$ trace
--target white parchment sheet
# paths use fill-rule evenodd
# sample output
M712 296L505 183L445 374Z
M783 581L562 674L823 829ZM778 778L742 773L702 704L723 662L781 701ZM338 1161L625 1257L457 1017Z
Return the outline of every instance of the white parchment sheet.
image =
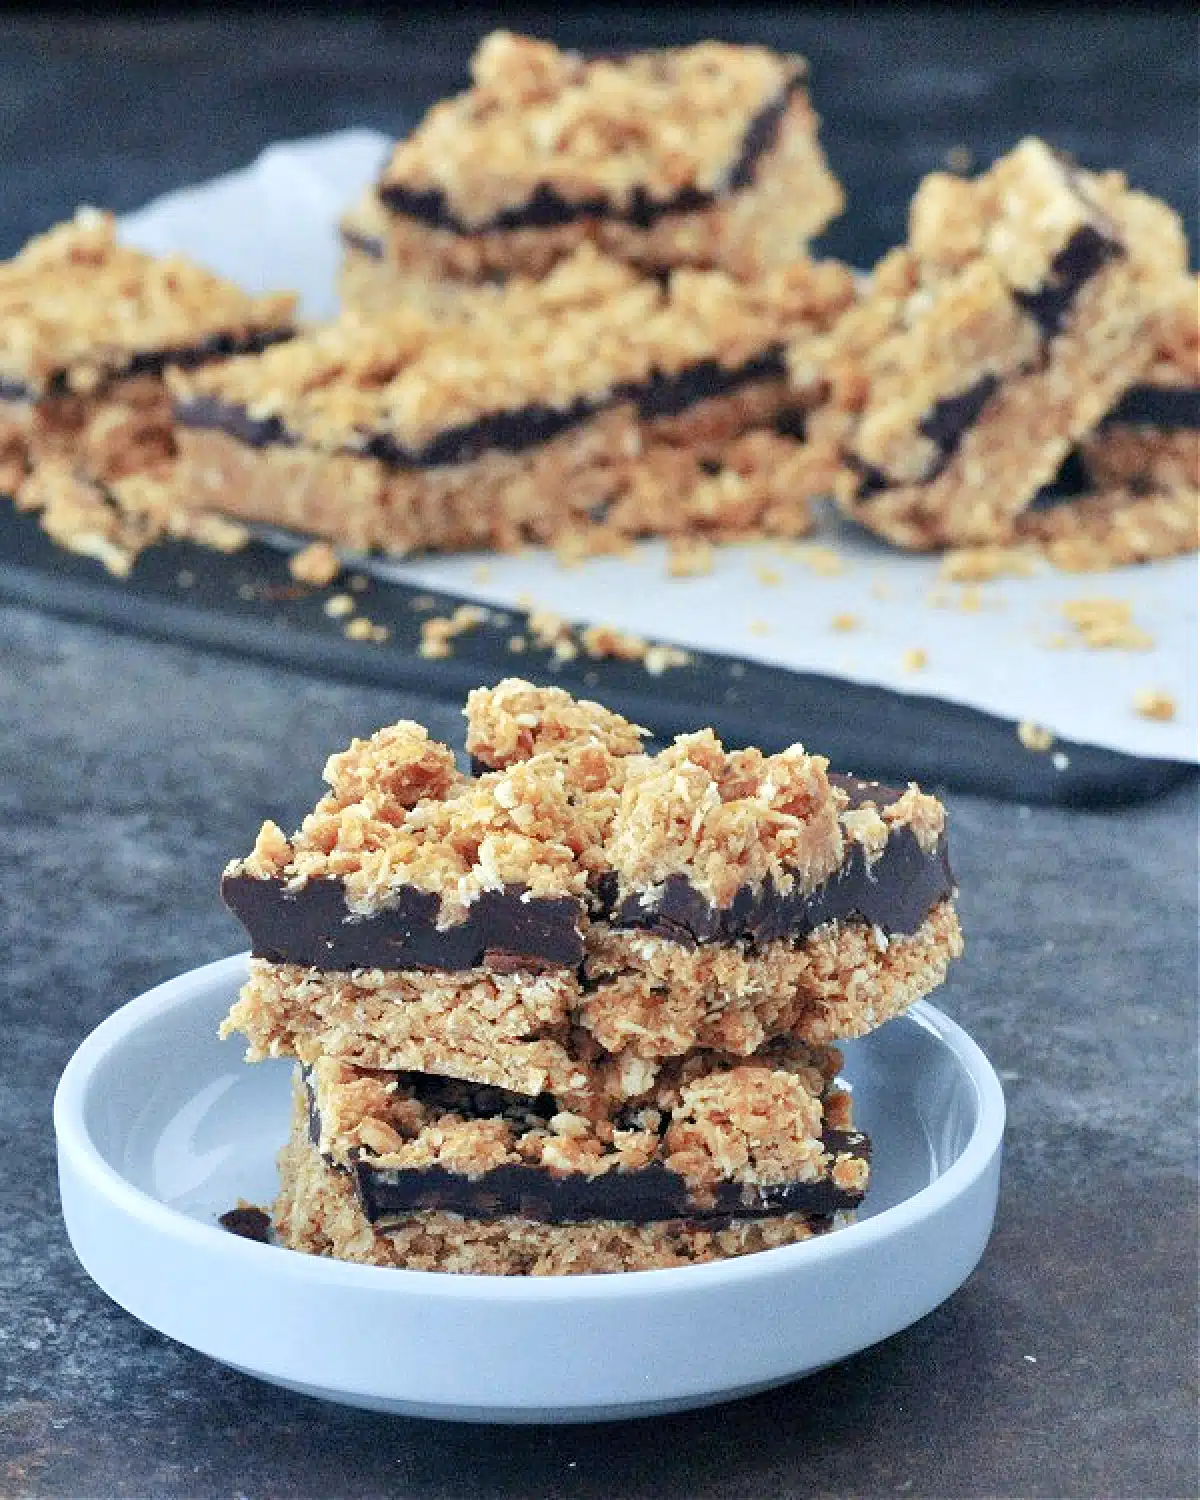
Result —
M525 596L574 620L608 623L653 638L958 701L1013 719L1034 721L1067 738L1144 756L1197 760L1197 564L1192 557L1107 574L1070 576L1051 571L981 585L973 596L937 580L938 560L899 554L833 525L816 543L839 553L840 572L816 571L804 549L755 545L719 550L713 573L692 579L667 579L662 546L648 543L633 559L598 559L569 570L537 551L514 557L439 557L371 564L376 573L513 607ZM316 139L270 146L249 168L169 194L123 220L123 237L147 251L183 251L253 290L296 288L306 317L326 318L336 310L337 216L377 171L388 142L375 132L354 130ZM1046 644L1075 634L1060 612L1064 601L1100 596L1125 600L1155 645L1144 651L1092 650ZM1178 708L1173 722L1149 722L1134 713L1134 695L1148 688L1170 693ZM924 651L927 664L915 671L905 660L912 651ZM834 618L853 615L855 629L835 630Z

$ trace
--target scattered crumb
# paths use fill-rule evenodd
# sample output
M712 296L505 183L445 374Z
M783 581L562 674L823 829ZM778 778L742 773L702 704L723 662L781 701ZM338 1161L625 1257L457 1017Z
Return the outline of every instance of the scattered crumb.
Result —
M904 671L911 672L922 670L928 665L928 655L922 648L910 648L904 652L902 659L902 666Z
M444 659L452 654L451 642L455 637L477 628L487 620L487 611L479 606L461 605L449 616L433 616L422 622L420 629L421 638L418 650L420 655L428 659Z
M1062 612L1086 645L1094 649L1149 650L1155 645L1153 637L1134 623L1132 617L1132 607L1127 601L1100 596L1065 601L1062 606Z
M510 637L507 643L507 648L511 653L518 654L525 651L527 643L525 636L517 634Z
M939 577L947 582L973 583L990 581L1000 577L1030 577L1036 570L1038 555L1036 549L1025 547L1005 547L992 545L954 549L944 555L939 570Z
M783 581L782 575L776 569L765 566L755 568L755 576L760 583L768 587L779 587Z
M348 593L340 593L330 597L324 604L323 609L325 614L332 619L341 619L353 614L355 607L354 599Z
M368 589L370 581L368 577L362 574L353 574L349 580L349 586L352 591L356 593L360 593L364 592Z
M390 638L390 628L375 623L365 616L358 616L348 621L344 629L344 633L350 640L367 641L378 644Z
M431 594L422 594L414 597L409 606L415 612L427 612L435 608L437 603L436 599ZM353 579L350 586L353 587Z
M288 560L288 569L292 577L298 581L320 587L328 586L338 575L341 569L340 561L333 547L327 541L314 541L299 551L292 554Z
M764 636L770 634L770 627L768 623L760 619L751 619L748 624L748 629L751 634L759 636Z
M525 611L529 611L535 608L536 604L532 596L527 592L522 592L516 596L515 604L518 608Z
M491 576L492 569L490 565L486 563L479 563L472 567L470 577L476 582L482 583L487 581Z
M699 576L713 572L714 564L714 550L710 542L701 537L677 537L670 541L667 554L667 574L672 577Z
M857 630L861 623L858 617L851 613L840 613L833 616L830 627L835 631L845 633Z
M178 572L176 581L179 587L184 588L191 588L195 582L195 574L191 570L183 569Z
M956 174L966 174L972 169L974 157L970 148L964 145L956 145L949 148L946 152L944 158L945 167L949 171Z
M1048 730L1032 721L1022 720L1017 726L1017 737L1025 748L1035 752L1045 752L1051 749L1055 742L1055 736Z
M693 659L690 653L679 648L663 645L654 645L647 648L643 661L646 672L653 676L658 676L670 668L690 665Z
M1051 762L1055 769L1060 772L1064 771L1068 768L1070 763L1068 755L1064 752L1060 751L1055 751L1051 757Z
M605 624L587 626L576 632L568 621L553 611L535 608L528 614L528 629L535 645L550 650L557 661L571 661L581 653L593 660L610 659L641 662L648 674L657 676L669 668L690 665L693 659L690 653L675 647L651 643L636 635Z
M1155 689L1143 689L1136 693L1134 700L1134 706L1137 713L1145 719L1163 722L1167 722L1175 719L1177 708L1174 698L1166 692Z

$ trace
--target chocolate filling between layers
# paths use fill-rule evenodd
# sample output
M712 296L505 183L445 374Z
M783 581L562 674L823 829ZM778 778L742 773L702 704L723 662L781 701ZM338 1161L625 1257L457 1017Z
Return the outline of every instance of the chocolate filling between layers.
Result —
M580 904L572 898L531 898L519 887L483 891L468 907L464 921L439 928L440 896L412 886L398 887L388 907L363 916L348 909L341 880L316 876L293 892L281 878L261 879L244 876L224 876L221 885L222 899L250 934L255 958L332 970L375 968L390 970L419 969L459 972L485 965L498 972L519 968L577 968L585 953L579 924Z
M1200 387L1178 387L1138 386L1130 389L1104 419L1102 427L1119 425L1141 425L1185 431L1200 430Z
M1052 261L1048 280L1033 292L1013 291L1013 300L1038 325L1044 344L1059 334L1080 291L1104 266L1125 253L1122 244L1106 232L1107 220L1103 226L1088 223L1076 229ZM1003 381L989 372L961 392L938 401L918 424L918 433L934 442L937 450L925 474L916 483L929 484L943 472ZM861 477L856 499L867 501L889 490L906 487L909 482L896 480L850 451L845 457L846 465ZM1019 377L1025 370L1014 372Z
M98 388L84 393L71 390L69 368L56 371L41 390L0 377L0 400L34 403L50 398L79 396L83 399L101 397L113 386L125 380L147 376L160 376L169 368L194 369L208 363L241 355L257 354L274 345L295 337L295 329L273 329L242 336L226 333L213 335L197 344L134 353L124 367L112 371Z
M822 1219L859 1205L865 1193L841 1189L829 1178L768 1185L720 1182L698 1194L681 1175L658 1163L628 1171L614 1170L592 1177L525 1165L503 1165L470 1177L437 1165L415 1168L382 1168L362 1159L343 1165L326 1155L323 1159L333 1168L350 1174L365 1218L380 1230L412 1214L427 1211L453 1212L467 1218L489 1220L509 1216L553 1224L569 1224L605 1220L642 1224L681 1220L714 1227L730 1218L759 1218L782 1213L806 1213ZM828 1156L847 1155L870 1162L870 1141L862 1132L826 1130L820 1139ZM307 1069L302 1071L307 1099L310 1142L319 1149L321 1125L319 1108Z
M575 201L564 199L550 184L540 183L523 206L500 211L490 219L475 225L466 224L449 208L446 196L440 189L416 190L393 184L380 184L378 197L391 211L429 227L466 236L505 230L552 228L591 218L612 219L644 230L666 216L709 208L727 194L752 185L759 160L777 144L781 124L792 95L802 87L803 77L796 76L753 118L745 131L739 153L719 190L708 190L686 187L667 198L654 198L639 185L627 204L618 204L603 196Z
M518 453L550 441L615 406L632 401L643 420L676 415L705 400L729 394L758 381L783 378L786 371L782 345L730 369L713 359L705 359L672 376L656 372L645 381L621 383L600 399L581 397L563 408L534 403L508 411L495 412L447 429L420 449L406 448L387 433L364 434L359 444L334 450L345 455L373 459L396 470L416 470L472 461L491 451ZM181 425L195 429L217 430L253 448L304 446L304 440L289 430L281 417L253 418L245 408L204 396L176 403L175 414Z
M334 971L371 967L385 970L422 969L457 972L484 965L496 972L578 968L583 961L582 904L569 897L532 897L517 886L480 893L459 924L438 928L439 896L411 886L398 887L389 906L365 915L348 910L341 881L315 876L293 891L282 877L263 879L238 874L222 878L221 896L249 933L255 958ZM893 828L881 854L870 864L858 844L851 845L842 869L811 892L782 891L770 880L759 888L742 887L728 907L716 908L682 876L670 876L652 903L635 894L619 898L615 876L602 877L597 892L597 917L618 929L640 930L681 942L759 945L781 939L801 940L829 921L861 920L889 934L913 934L936 904L952 895L955 887L944 834L932 851L925 851L909 828ZM831 777L857 807L868 801L884 807L902 795L894 789L841 776Z

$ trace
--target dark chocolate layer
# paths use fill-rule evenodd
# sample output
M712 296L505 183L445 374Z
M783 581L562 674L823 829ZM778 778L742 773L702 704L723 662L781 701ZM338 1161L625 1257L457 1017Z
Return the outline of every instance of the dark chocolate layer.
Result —
M540 229L555 227L590 218L614 219L644 230L665 216L707 208L730 192L751 186L759 159L774 148L790 98L803 84L798 75L752 119L743 137L741 148L719 192L686 187L666 198L654 198L639 186L627 203L615 203L603 196L573 201L563 198L550 184L540 184L524 205L500 212L482 223L468 225L456 216L441 189L415 190L392 184L381 184L378 195L390 210L434 229L465 235L529 228Z
M87 393L91 395L101 394L110 384L141 376L161 376L167 368L193 369L214 361L239 355L258 353L275 344L288 340L294 336L294 329L259 330L244 336L225 333L215 334L194 345L143 351L133 354L122 368L112 371L100 390ZM40 390L0 378L0 400L34 402L48 398L74 395L69 383L70 373L68 369L56 371Z
M473 461L489 451L520 452L550 441L608 409L632 401L643 419L679 414L700 401L728 394L757 381L782 378L785 372L782 348L771 349L735 368L727 368L709 358L669 376L656 371L647 381L621 384L600 399L580 398L563 408L537 404L489 414L471 422L448 428L421 449L406 448L385 432L365 436L360 444L344 451L377 460L394 469L418 469ZM280 417L254 418L244 409L204 396L179 403L175 411L182 426L220 431L252 447L303 446L303 440L290 432Z
M542 1168L520 1165L496 1167L472 1179L437 1166L400 1170L376 1168L359 1161L349 1168L366 1218L380 1229L415 1212L441 1210L480 1220L511 1216L555 1224L608 1220L641 1224L682 1219L698 1223L799 1212L824 1217L857 1206L864 1194L840 1189L829 1178L764 1186L723 1182L698 1199L684 1178L658 1163L628 1172L613 1171L591 1178L578 1174L554 1174ZM822 1141L826 1150L868 1159L870 1147L864 1134L829 1131Z
M1172 430L1200 430L1200 387L1183 387L1139 386L1129 390L1104 420L1103 426L1124 425L1143 425Z
M255 958L334 970L365 968L458 971L484 965L501 972L533 968L576 968L583 961L582 905L571 898L527 898L518 886L480 894L462 923L438 928L439 897L411 886L399 888L390 907L364 916L348 911L340 881L318 877L290 892L284 880L227 875L221 885L223 899L249 933ZM832 920L862 920L890 934L914 933L936 903L952 895L955 888L944 835L932 852L924 851L909 828L896 827L875 863L867 862L859 845L852 846L842 869L811 893L779 890L772 882L739 891L729 907L716 908L682 876L669 876L659 897L647 906L634 894L619 900L614 875L600 879L596 916L617 927L643 930L678 941L761 944L780 939L801 939ZM899 798L899 791L848 777L831 776L857 806L869 800L882 807Z
M635 894L625 898L612 911L613 926L635 928L675 940L695 943L748 941L757 946L781 939L801 939L830 921L862 920L890 934L910 934L917 929L935 904L953 894L954 886L944 835L933 854L926 853L908 828L893 829L879 858L869 865L860 846L854 844L841 870L811 893L779 890L771 880L758 889L741 888L730 907L716 908L682 876L669 876L660 896L648 906Z
M348 910L341 881L317 877L291 893L283 880L228 876L221 883L222 898L250 934L254 955L275 963L291 963L331 970L366 968L439 970L457 972L486 964L498 970L536 966L575 968L583 959L579 904L571 898L522 899L520 888L484 892L469 906L464 921L445 928L438 928L439 897L411 886L400 887L390 907L362 917Z

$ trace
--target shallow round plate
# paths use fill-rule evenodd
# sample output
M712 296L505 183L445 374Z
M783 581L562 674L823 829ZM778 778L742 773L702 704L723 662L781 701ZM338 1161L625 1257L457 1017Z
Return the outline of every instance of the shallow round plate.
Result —
M308 1394L373 1409L462 1420L522 1422L603 1420L685 1409L779 1384L846 1357L912 1324L948 1297L976 1266L991 1230L997 1194L1005 1102L993 1068L964 1031L927 1003L844 1050L859 1125L874 1137L873 1185L856 1224L810 1242L709 1265L648 1272L556 1278L468 1276L347 1265L241 1239L218 1227L215 1218L242 1198L267 1205L275 1193L274 1157L288 1130L290 1069L286 1062L244 1066L239 1041L218 1042L215 1030L248 970L245 954L180 975L115 1012L83 1043L64 1072L54 1101L61 1193L68 1234L84 1268L110 1297L149 1326L241 1371Z

